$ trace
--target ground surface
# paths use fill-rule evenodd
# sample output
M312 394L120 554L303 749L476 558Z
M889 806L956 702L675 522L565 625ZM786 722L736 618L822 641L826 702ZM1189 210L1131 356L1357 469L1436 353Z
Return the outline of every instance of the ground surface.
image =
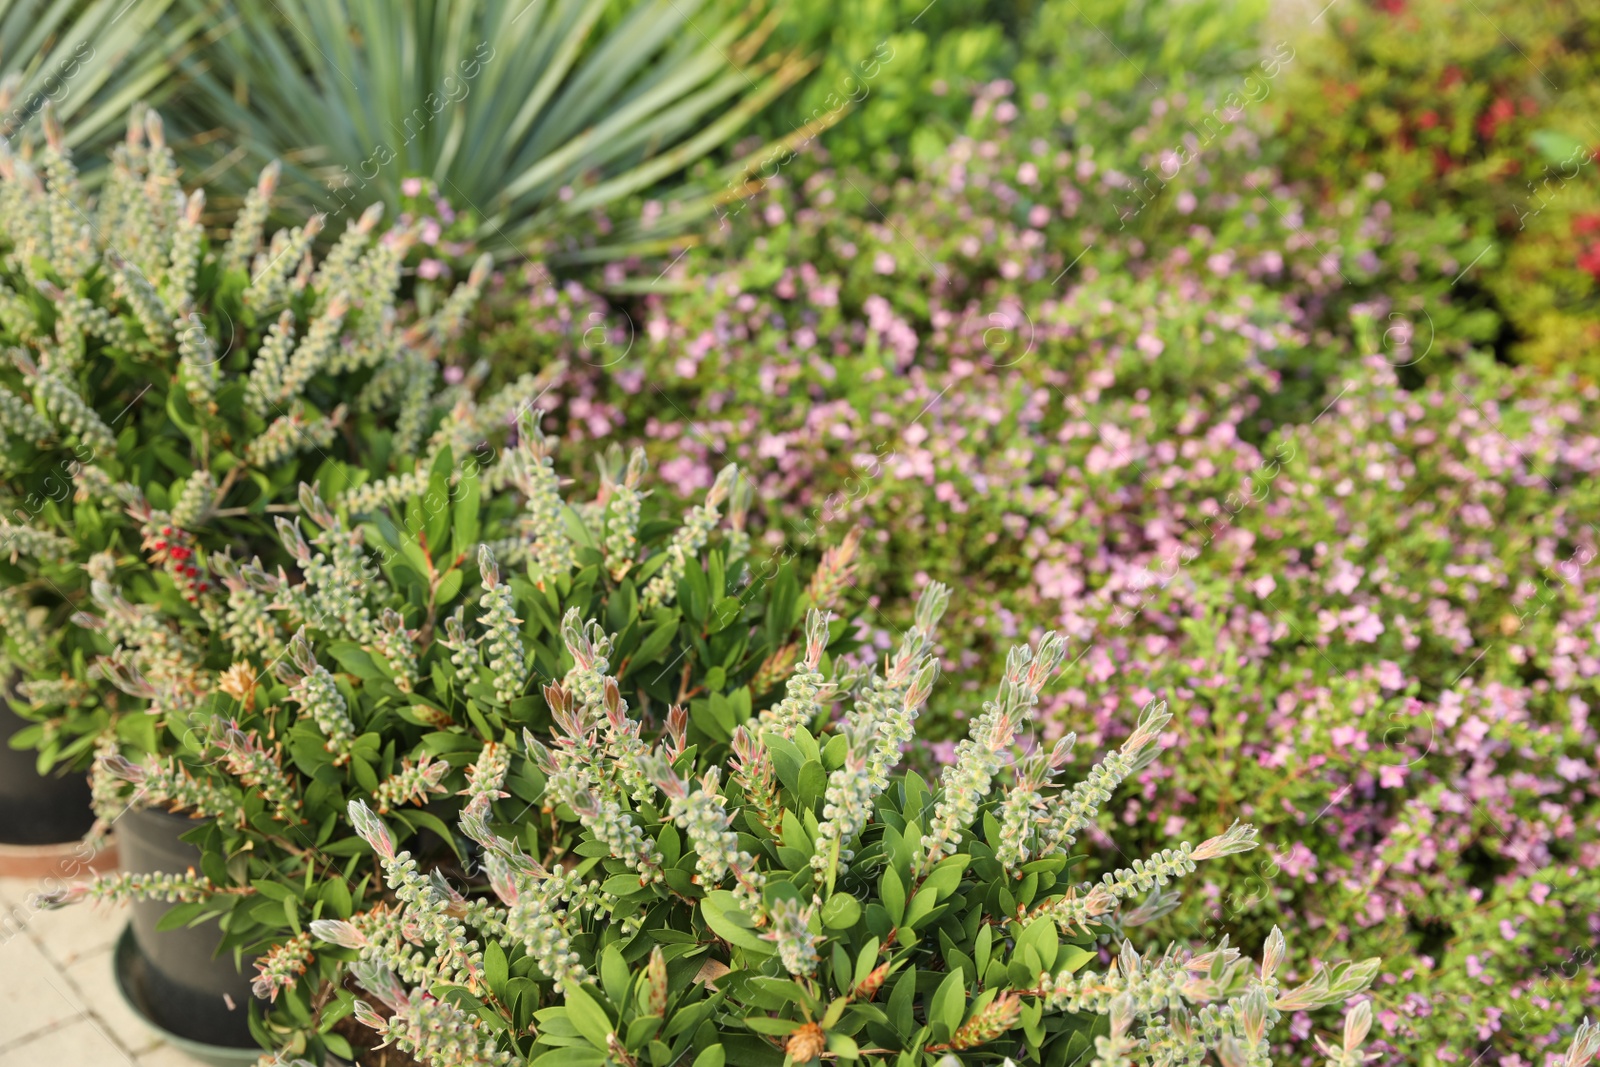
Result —
M125 1005L116 988L112 972L112 948L128 917L127 909L98 906L77 906L58 911L41 911L29 899L38 887L33 881L0 878L0 1067L196 1067L198 1062L157 1039Z

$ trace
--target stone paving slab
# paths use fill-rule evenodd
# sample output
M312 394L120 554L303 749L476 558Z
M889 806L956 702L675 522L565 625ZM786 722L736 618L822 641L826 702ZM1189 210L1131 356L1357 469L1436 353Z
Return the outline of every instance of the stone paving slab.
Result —
M0 878L0 1067L197 1067L198 1062L160 1040L122 1003L112 972L112 947L128 917L126 909L101 906L77 906L56 911L41 911L32 899L39 883L21 879Z

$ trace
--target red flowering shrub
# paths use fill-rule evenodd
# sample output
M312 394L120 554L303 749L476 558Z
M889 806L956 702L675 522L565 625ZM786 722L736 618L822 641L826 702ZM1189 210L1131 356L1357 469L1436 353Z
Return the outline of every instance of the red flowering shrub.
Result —
M1595 56L1600 53L1600 7L1575 0L1523 3L1512 0L1413 0L1403 3L1353 0L1328 10L1317 34L1298 42L1301 59L1273 104L1287 152L1286 174L1318 183L1330 197L1356 187L1373 172L1382 175L1400 227L1432 225L1445 216L1462 221L1460 236L1448 246L1449 263L1422 265L1423 275L1448 279L1454 297L1495 310L1501 329L1476 336L1515 358L1543 367L1600 371L1595 345L1600 341L1600 254L1590 228L1600 203L1600 169L1593 166L1600 134L1592 119L1600 102ZM1402 278L1390 294L1399 297L1408 287Z

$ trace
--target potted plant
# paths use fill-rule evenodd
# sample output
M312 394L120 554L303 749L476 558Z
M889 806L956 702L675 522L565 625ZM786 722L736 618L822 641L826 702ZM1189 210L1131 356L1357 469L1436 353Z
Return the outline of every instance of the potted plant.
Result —
M550 590L505 588L486 551L480 555L481 614L472 629L452 627L453 658L422 676L409 707L453 704L462 692L489 728L429 734L459 833L438 834L458 851L423 842L421 812L395 802L395 789L316 789L343 748L355 756L360 737L325 714L291 724L318 766L302 795L346 806L309 823L332 829L318 850L349 865L334 872L286 853L275 877L251 878L263 856L209 836L202 846L213 871L184 881L188 912L271 913L280 900L291 923L261 960L258 987L290 1026L269 1034L291 1055L347 1050L335 1026L352 1017L422 1064L802 1064L834 1059L905 1064L1016 1061L1065 1065L1093 1050L1102 1064L1139 1054L1217 1055L1224 1064L1267 1063L1267 1033L1282 1013L1340 1005L1367 987L1379 961L1319 968L1291 988L1278 972L1286 942L1275 931L1258 968L1224 943L1197 954L1178 944L1137 952L1127 932L1171 905L1164 888L1207 860L1255 848L1254 831L1236 824L1195 848L1187 843L1090 880L1074 870L1087 859L1076 841L1120 783L1152 760L1169 717L1163 704L1148 706L1135 733L1069 788L1056 785L1075 742L1027 752L1017 738L1066 650L1056 634L1010 653L1004 679L936 787L898 765L938 671L933 634L949 593L931 585L896 653L877 668L842 673L835 624L815 606L806 613L804 645L778 693L721 739L720 714L644 707L627 628L613 638L599 619L570 605L557 630L510 621ZM721 563L716 551L677 582L685 654L728 628L694 622L693 585ZM1352 1067L1372 1016L1365 1001L1352 1011L1329 1062ZM304 644L289 653L296 686L320 670ZM77 897L148 891L123 879L81 887ZM544 685L517 732L514 709L537 674ZM223 870L229 856L248 856L242 876ZM404 780L417 785L435 777L414 765ZM767 613L739 612L736 633ZM844 697L849 710L831 725L832 704ZM276 785L249 802L264 811ZM270 687L257 700L289 699Z
M222 577L207 563L212 550L233 546L277 566L274 513L294 508L298 482L319 479L328 492L380 495L443 449L427 439L471 383L440 389L435 364L438 347L455 332L487 276L487 259L430 316L418 318L394 297L412 233L399 229L380 235L377 210L353 219L320 265L309 250L325 219L265 238L264 225L279 170L268 166L225 239L211 240L202 190L184 194L158 115L136 107L93 204L82 189L62 130L46 108L43 145L0 149L0 628L0 678L6 681L0 729L7 759L0 797L0 840L77 838L92 821L82 770L105 730L148 746L153 723L93 669L94 658L135 635L160 636L170 662L149 672L168 700L188 707L193 697L164 679L203 657L223 600ZM40 777L22 765L21 748L36 748ZM96 630L66 625L74 614L96 615Z
M542 776L543 789L526 815L503 823L494 802L508 787L503 768L480 765L469 779L459 825L479 848L473 871L445 873L401 848L387 817L352 799L349 819L380 860L388 897L380 908L310 923L307 944L338 946L362 990L354 1016L422 1065L801 1065L829 1061L916 1065L976 1063L1199 1062L1212 1053L1226 1066L1269 1063L1269 1033L1284 1013L1345 1005L1371 982L1380 961L1322 967L1293 985L1280 972L1287 942L1275 929L1257 965L1227 945L1135 947L1129 931L1164 910L1165 889L1207 860L1255 848L1255 831L1237 823L1196 847L1186 843L1092 879L1075 870L1087 857L1074 844L1119 783L1151 760L1169 716L1163 703L1147 706L1135 734L1068 788L1056 784L1075 742L1027 751L1017 745L1041 690L1063 661L1066 641L1054 634L1010 652L1003 680L936 785L897 765L937 674L932 635L948 593L930 585L894 657L835 690L851 697L842 719L830 729L823 614L809 613L810 643L781 700L736 730L731 761L685 732L678 716L653 744L618 726L617 686L605 657L593 657L546 690L556 728L544 741L526 733L517 747ZM1331 1065L1357 1066L1372 1012L1363 1000L1348 1015L1342 1040L1324 1046Z
M158 984L192 1016L230 1017L217 989L248 976L269 1010L247 1023L262 1044L299 1052L354 1054L339 1025L354 1007L340 954L313 956L307 930L314 918L350 918L384 899L380 873L344 814L351 799L385 812L400 839L440 869L466 873L475 847L453 827L471 781L497 774L509 792L508 816L540 797L542 776L513 746L521 730L548 731L559 709L536 683L573 676L602 655L613 665L611 699L634 710L617 728L659 730L678 707L677 730L725 751L739 723L767 696L797 655L790 641L806 605L830 605L849 576L854 543L842 547L803 591L788 565L747 571L749 489L731 467L681 520L660 519L642 487L643 457L602 456L599 496L576 506L563 502L547 439L533 413L523 417L516 447L470 478L444 457L405 505L367 513L335 508L302 485L299 516L278 518L279 535L296 571L273 574L215 552L209 562L230 593L214 638L228 649L171 683L196 696L192 711L169 708L148 673L161 664L162 645L127 644L98 663L126 696L147 702L155 743L139 746L106 734L94 770L96 797L108 818L137 797L143 809L172 808L164 832L197 851L189 868L161 864L74 886L57 900L129 899L177 905L136 911L132 930L147 985ZM211 934L198 946L157 945L160 936L198 923ZM810 636L837 650L853 647L840 622L832 634ZM155 1023L174 1029L165 1009Z

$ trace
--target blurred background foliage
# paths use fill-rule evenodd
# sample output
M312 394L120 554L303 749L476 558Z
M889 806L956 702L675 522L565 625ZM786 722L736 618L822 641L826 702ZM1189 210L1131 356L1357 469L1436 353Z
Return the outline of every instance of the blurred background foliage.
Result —
M1324 204L1380 183L1398 228L1427 236L1349 282L1345 300L1427 315L1448 343L1487 344L1503 359L1591 370L1600 328L1600 185L1593 175L1600 9L1581 1L1376 0L1343 3L1319 17L1293 6L1201 0L805 0L781 5L732 0L436 0L398 5L372 0L22 0L0 3L0 132L15 146L34 136L45 101L62 112L83 159L96 159L137 97L163 105L191 182L242 194L268 158L284 159L291 210L341 213L380 200L398 209L405 178L425 178L460 211L477 244L507 255L581 266L676 250L703 237L702 223L808 152L886 179L941 156L969 121L975 86L1013 87L1020 101L1047 98L1054 121L1038 131L1067 147L1090 132L1102 150L1148 126L1152 102L1222 101L1281 35L1293 60L1245 122L1260 134L1260 159ZM237 204L225 195L211 205L220 220Z

